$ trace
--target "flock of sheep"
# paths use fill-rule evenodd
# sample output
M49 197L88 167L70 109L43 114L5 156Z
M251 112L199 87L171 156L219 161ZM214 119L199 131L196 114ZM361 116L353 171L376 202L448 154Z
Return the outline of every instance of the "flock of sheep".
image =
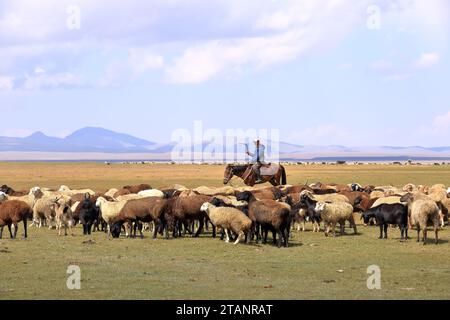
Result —
M129 186L100 193L89 189L73 190L64 185L58 190L35 187L28 191L16 191L4 184L0 189L0 239L4 228L8 226L11 238L16 238L19 222L23 221L24 237L27 237L28 220L32 222L30 226L56 228L60 236L77 225L83 225L83 235L90 235L92 231L103 231L116 239L123 234L127 237L136 237L138 230L142 238L146 230L152 231L154 240L160 234L166 238L183 236L187 234L198 237L211 227L214 238L220 230L222 239L236 244L244 240L248 243L254 240L266 242L270 232L275 245L288 247L293 228L306 232L306 224L311 222L314 232L324 231L326 236L331 235L336 236L336 228L340 226L340 234L344 236L347 221L356 235L358 231L355 219L362 218L366 225L375 224L380 227L380 238L387 238L389 225L400 228L402 242L408 239L408 230L417 229L417 241L427 242L427 228L431 225L434 231L436 244L438 244L438 233L448 220L448 211L450 207L450 189L440 184L429 187L409 184L400 189L392 186L362 186L355 183L347 185L314 183L310 185L288 185L276 187L245 187L239 188L227 187L215 188L203 187L189 189L179 185L161 190L154 189L148 184Z

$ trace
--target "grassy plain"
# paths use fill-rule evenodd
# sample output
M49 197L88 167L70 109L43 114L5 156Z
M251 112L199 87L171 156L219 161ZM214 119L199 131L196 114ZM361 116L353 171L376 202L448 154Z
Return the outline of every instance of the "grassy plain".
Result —
M130 239L107 240L105 235L98 233L89 238L81 237L81 229L76 229L75 236L58 237L55 230L31 229L27 240L10 240L6 230L4 239L0 241L0 264L3 271L0 280L0 299L450 299L450 233L447 227L441 232L441 245L422 246L413 241L400 243L398 230L390 230L390 240L378 240L378 229L359 226L360 235L339 237L334 239L310 232L300 233L295 232L291 247L286 249L278 249L272 246L255 244L234 246L211 238L206 234L199 239L186 238L173 240ZM144 182L149 183L157 189L178 183L191 187L202 185L221 186L224 166L174 165L107 165L92 163L0 163L0 184L8 184L17 190L28 189L36 185L55 188L65 184L73 188L90 188L100 191L113 187ZM348 166L312 165L308 166L287 166L288 182L292 184L318 181L344 183L355 182L378 185L392 184L400 186L410 182L418 184L450 183L450 166L402 166L380 165ZM81 267L82 290L70 291L66 286L68 265L77 265ZM381 268L382 290L367 290L367 267L377 265ZM241 185L237 180L232 185ZM21 225L19 235L23 232Z

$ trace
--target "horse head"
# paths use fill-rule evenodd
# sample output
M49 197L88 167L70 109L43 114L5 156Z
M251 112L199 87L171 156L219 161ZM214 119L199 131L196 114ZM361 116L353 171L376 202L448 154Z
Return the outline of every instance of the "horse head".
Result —
M225 184L223 185L227 185L231 179L232 179L234 175L233 171L233 167L232 165L228 165L225 170L223 183Z

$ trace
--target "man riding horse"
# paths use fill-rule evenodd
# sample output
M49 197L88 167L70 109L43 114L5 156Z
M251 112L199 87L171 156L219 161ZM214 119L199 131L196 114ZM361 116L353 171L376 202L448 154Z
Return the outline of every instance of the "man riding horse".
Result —
M254 141L255 147L255 152L250 152L247 147L247 149L246 154L252 157L253 168L252 168L256 176L256 180L255 183L257 184L262 183L264 182L261 175L261 168L264 163L265 157L265 146L261 143L259 139L255 139Z

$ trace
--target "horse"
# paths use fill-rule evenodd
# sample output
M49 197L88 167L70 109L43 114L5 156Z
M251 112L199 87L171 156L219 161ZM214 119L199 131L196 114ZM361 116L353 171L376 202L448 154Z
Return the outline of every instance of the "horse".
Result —
M239 165L231 165L231 164L226 167L223 182L226 186L234 176L236 176L244 180L244 183L248 186L255 186L256 176L253 169L253 164ZM269 182L274 186L285 185L287 184L286 172L285 168L281 165L275 165L263 165L261 168L261 173L262 183Z

